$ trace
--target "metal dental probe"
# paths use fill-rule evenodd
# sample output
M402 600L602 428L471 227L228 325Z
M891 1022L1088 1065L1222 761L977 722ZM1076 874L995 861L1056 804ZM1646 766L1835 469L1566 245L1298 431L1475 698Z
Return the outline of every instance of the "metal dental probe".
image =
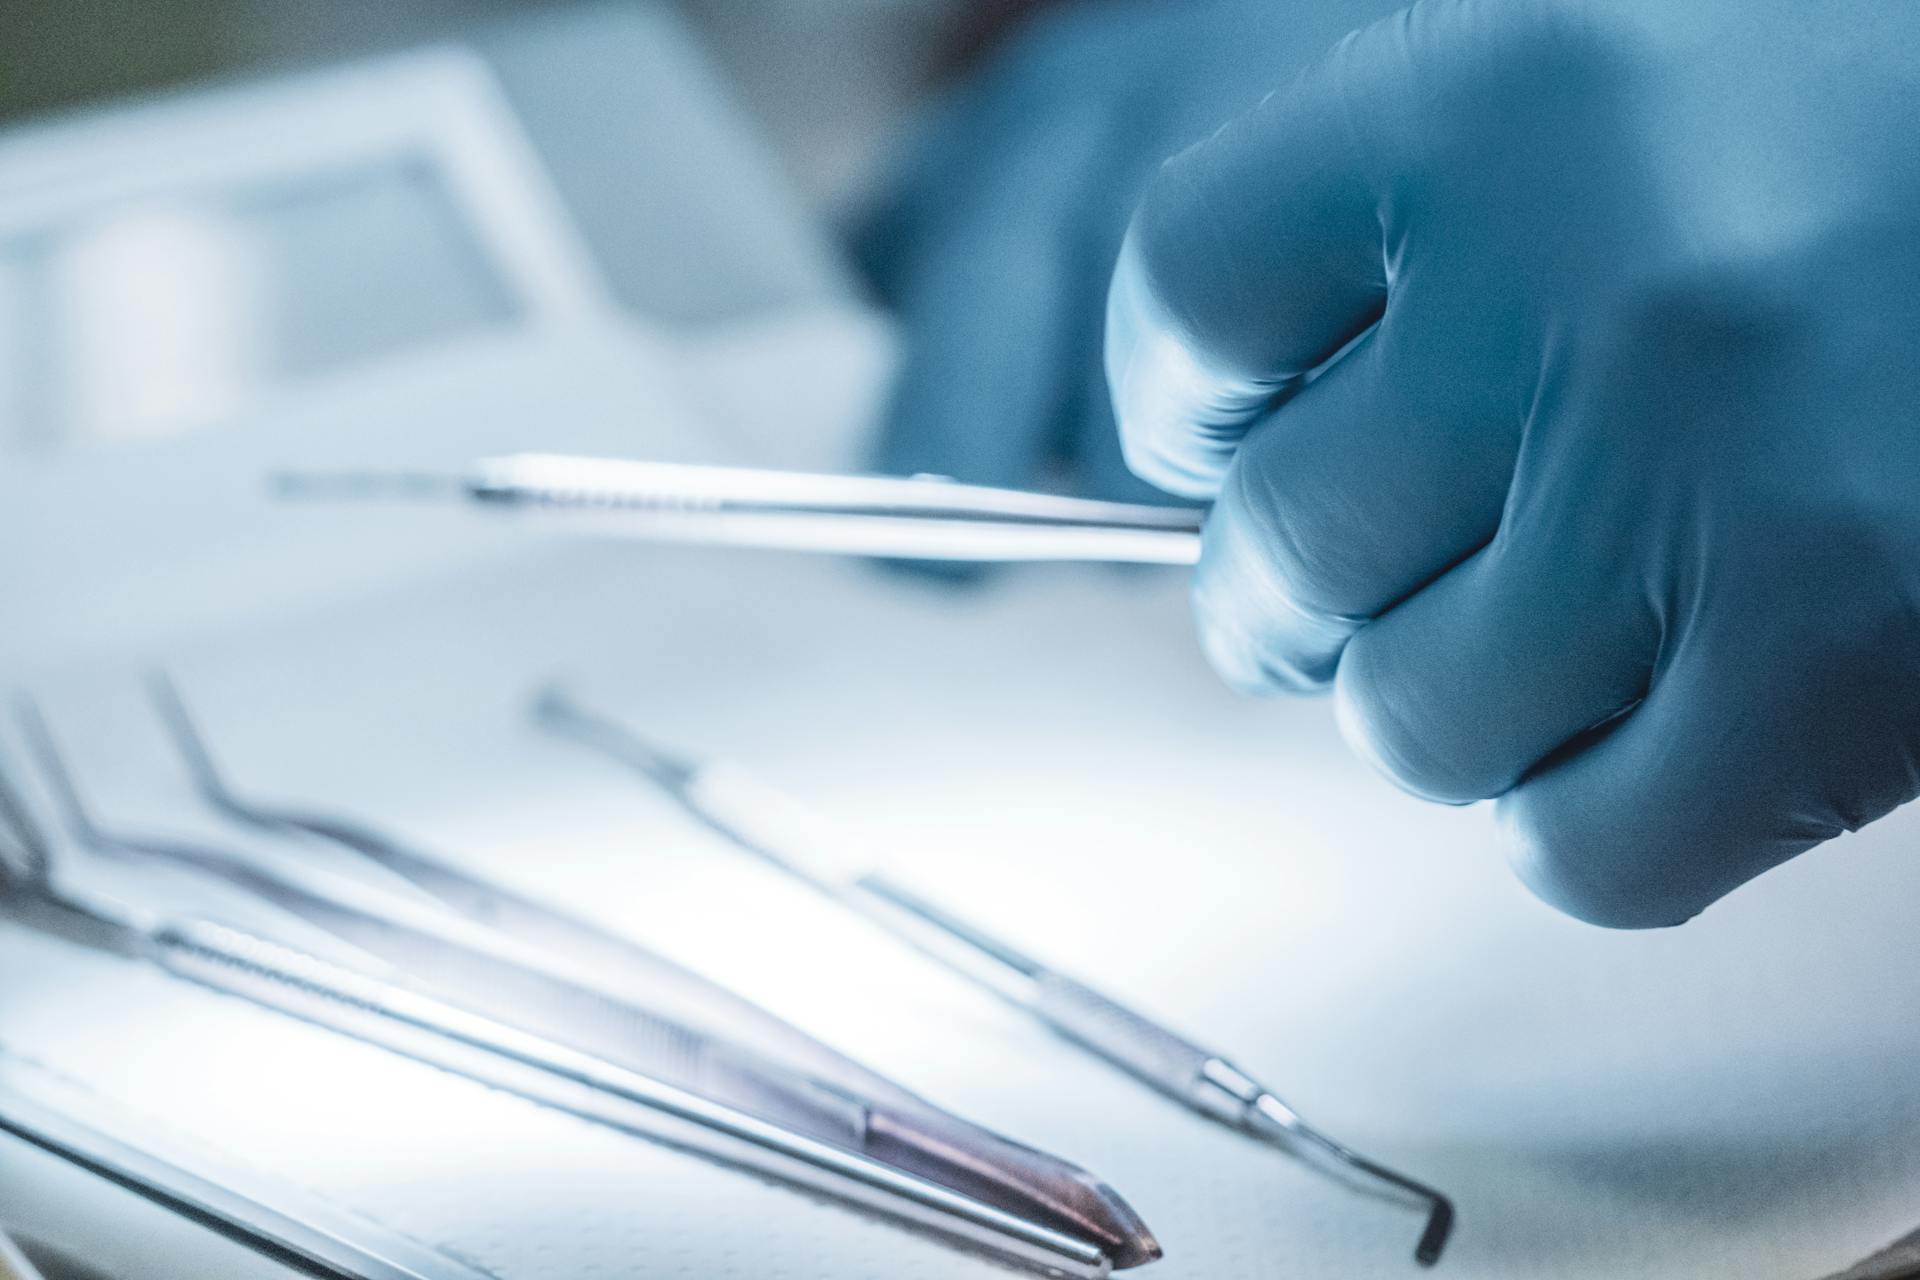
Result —
M458 476L385 471L291 472L277 476L276 492L287 498L462 500L541 519L542 523L645 540L760 547L879 557L988 561L1053 560L1193 564L1199 555L1202 513L1189 508L1110 502L964 484L940 478L837 475L554 455L520 454L479 460Z
M720 1030L774 1050L817 1075L858 1091L895 1101L920 1101L907 1091L734 992L607 928L491 881L443 857L417 850L359 821L304 806L263 802L242 793L229 781L175 684L157 672L149 681L149 693L199 793L213 810L244 825L279 834L296 833L342 847L409 883L455 914L561 959L613 992L644 993L651 1008L706 1030Z
M1046 1274L1098 1280L1110 1273L1111 1261L1095 1244L993 1208L876 1160L857 1155L458 1008L228 926L191 916L139 926L76 900L42 890L26 892L0 878L0 916L88 949L152 964L169 975L392 1052L597 1125L747 1169ZM349 1267L325 1273L360 1280L389 1280L390 1272ZM427 1269L404 1272L408 1280L453 1280L452 1273Z
M41 1068L0 1051L0 1135L9 1135L177 1213L196 1220L266 1256L298 1263L301 1273L333 1280L496 1280L485 1272L250 1168L231 1167L206 1152L170 1151L167 1142L93 1096L64 1086ZM10 1256L0 1236L0 1279L40 1280L23 1256Z
M129 861L156 860L236 888L331 934L390 967L393 975L373 978L313 957L302 957L304 967L333 974L318 990L384 1015L371 1032L329 1005L298 1016L391 1047L393 1020L565 1077L579 1078L578 1060L600 1073L591 1086L686 1119L684 1111L658 1100L684 1094L762 1131L749 1161L722 1152L720 1158L763 1168L769 1128L795 1148L818 1143L848 1156L834 1172L851 1179L844 1188L820 1187L819 1161L802 1151L797 1182L1029 1263L1070 1270L1082 1244L1100 1255L1099 1267L1140 1265L1159 1256L1159 1246L1125 1201L1082 1169L1000 1137L929 1105L898 1106L824 1083L753 1052L496 952L474 948L436 931L327 897L232 855L193 844L120 836L103 829L87 811L44 723L23 698L20 722L78 842L106 856ZM215 941L238 938L243 953L301 954L232 929L195 923L190 947L167 946L158 958L163 967L204 982ZM270 979L288 969L283 960L223 962L214 972L231 980L233 968ZM448 1066L440 1045L399 1050ZM539 1101L550 1086L537 1081L508 1087ZM693 1122L735 1138L737 1129L696 1117ZM483 1079L494 1063L450 1068ZM355 984L379 989L379 999L354 997ZM904 1206L875 1201L876 1184ZM267 981L269 995L286 984Z
M175 1152L88 1093L64 1087L44 1068L9 1054L0 1043L0 1134L10 1135L174 1211L197 1219L265 1255L299 1261L302 1270L332 1280L490 1280L490 1275L360 1216L343 1211L255 1169L227 1165L205 1151ZM227 942L245 947L244 935L185 923L148 930L106 907L82 903L54 885L49 845L27 808L0 773L0 917L97 950L144 960L206 986L280 1007L221 981L218 968L196 971L196 937L214 949ZM232 974L268 958L266 951L200 950L199 962L221 956ZM10 1280L37 1280L38 1272L0 1246L0 1277Z
M155 677L150 689L202 795L217 809L243 822L272 830L303 832L344 846L415 885L458 914L535 948L570 961L621 995L645 994L652 1009L702 1032L709 1029L705 1006L718 1006L722 1024L739 1028L747 1043L774 1048L805 1072L876 1105L866 1114L866 1148L936 1180L958 1186L954 1156L965 1154L965 1190L1003 1208L1017 1208L1086 1235L1108 1249L1120 1269L1154 1260L1160 1251L1150 1232L1116 1192L1076 1165L1000 1137L946 1112L713 982L580 918L524 897L439 859L411 850L362 824L332 815L247 801L226 783L176 689L163 677ZM671 997L664 1011L657 1006L660 996Z
M1034 1015L1064 1036L1184 1105L1252 1136L1287 1148L1289 1139L1340 1169L1428 1206L1428 1220L1414 1252L1422 1266L1438 1262L1452 1229L1456 1211L1445 1194L1368 1159L1308 1124L1274 1093L1224 1057L1179 1036L1134 1010L1021 952L877 873L842 869L795 803L736 770L677 756L550 688L535 702L535 720L549 730L618 760L678 803L689 815L737 847L876 924L917 949Z

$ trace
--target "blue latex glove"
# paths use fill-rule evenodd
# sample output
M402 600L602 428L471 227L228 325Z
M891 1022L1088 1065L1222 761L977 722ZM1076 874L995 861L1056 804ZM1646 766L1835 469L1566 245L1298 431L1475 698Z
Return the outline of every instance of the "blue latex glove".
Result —
M1424 1L1354 35L1271 100L1166 165L1143 200L1112 286L1107 361L1129 457L1138 473L1181 495L1215 498L1195 593L1206 646L1228 678L1251 689L1333 687L1348 737L1406 789L1451 803L1495 796L1520 874L1544 899L1583 919L1615 926L1673 925L1773 866L1920 793L1920 5L1907 0Z
M1044 483L1102 496L1165 501L1167 496L1130 476L1122 459L1099 359L1106 288L1129 215L1157 165L1320 55L1341 34L1394 8L1398 0L1324 0L1306 5L1265 0L1082 0L1051 7L1023 24L990 62L942 103L917 133L857 247L880 292L903 320L907 348L878 464L886 472L943 474L978 483L1031 486Z

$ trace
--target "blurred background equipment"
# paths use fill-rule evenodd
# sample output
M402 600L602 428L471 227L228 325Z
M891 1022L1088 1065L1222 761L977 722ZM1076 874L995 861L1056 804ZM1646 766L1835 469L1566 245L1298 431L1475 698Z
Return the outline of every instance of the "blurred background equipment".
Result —
M143 638L368 586L469 558L489 542L376 519L348 532L273 509L257 478L271 463L367 461L455 464L482 452L542 443L712 461L842 466L857 457L888 361L888 336L686 21L662 4L538 6L487 25L444 8L436 20L457 35L339 61L322 54L415 40L435 23L402 5L357 27L348 14L271 5L252 15L184 4L167 21L211 34L190 61L140 66L139 22L104 33L61 6L8 6L0 22L25 24L29 38L0 44L93 68L63 83L81 106L0 129L0 500L10 543L39 549L0 568L18 623L0 645L17 662L131 640L119 611L133 609ZM90 90L158 81L189 67L219 67L228 79L105 106L85 101ZM16 109L38 106L33 77L2 76ZM219 39L240 29L264 44L243 58Z
M130 94L146 94L181 83L275 72L457 37L594 8L609 11L655 7L650 0L629 0L343 0L319 6L293 0L14 0L0 14L0 120L24 118ZM843 207L863 193L901 114L995 39L1005 26L1048 0L667 0L701 39L813 207ZM547 94L618 88L597 77L592 85L547 87ZM651 123L603 119L603 128L649 128Z
M339 371L480 332L590 317L607 304L601 280L544 171L483 63L451 48L16 132L0 148L0 240L13 358L3 435L17 452L41 454L181 435L246 414Z

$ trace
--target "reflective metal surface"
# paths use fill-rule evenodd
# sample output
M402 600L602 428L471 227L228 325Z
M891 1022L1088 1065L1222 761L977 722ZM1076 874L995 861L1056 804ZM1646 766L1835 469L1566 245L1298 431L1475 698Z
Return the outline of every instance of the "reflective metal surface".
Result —
M1117 1193L1076 1167L992 1134L892 1088L893 1099L872 1100L519 960L464 943L424 926L326 897L224 850L186 842L120 835L101 826L84 804L45 724L24 700L19 717L78 844L123 863L155 861L234 887L333 935L379 961L387 970L375 977L208 920L167 920L143 930L67 900L41 882L42 906L113 950L146 958L171 973L632 1132L654 1132L633 1118L633 1107L653 1108L673 1122L712 1130L677 1143L823 1191L827 1172L841 1179L838 1198L1033 1265L1085 1274L1152 1261L1161 1251L1150 1232ZM580 1097L581 1086L609 1098ZM793 1164L783 1175L776 1156Z
M202 1221L268 1255L293 1262L329 1280L489 1280L486 1274L427 1246L273 1180L256 1169L226 1165L204 1152L172 1152L161 1138L30 1064L0 1052L0 1132L8 1133L179 1212ZM12 1280L36 1280L37 1272L0 1237L0 1275Z
M1452 1230L1455 1214L1451 1201L1440 1192L1372 1161L1308 1125L1281 1099L1227 1060L1029 955L876 872L829 870L812 831L783 838L777 816L790 805L741 775L678 756L551 689L536 702L535 717L546 728L615 758L676 800L700 823L777 870L894 933L904 941L1036 1016L1058 1033L1190 1108L1261 1139L1328 1161L1376 1188L1427 1207L1429 1218L1414 1252L1422 1266L1437 1263Z
M1187 565L1197 561L1202 513L1189 508L1108 502L957 483L939 478L832 475L612 459L530 454L480 460L462 477L394 471L292 472L278 477L278 492L288 498L407 499L464 499L542 517L540 523L638 539L888 557L954 560L1089 560Z

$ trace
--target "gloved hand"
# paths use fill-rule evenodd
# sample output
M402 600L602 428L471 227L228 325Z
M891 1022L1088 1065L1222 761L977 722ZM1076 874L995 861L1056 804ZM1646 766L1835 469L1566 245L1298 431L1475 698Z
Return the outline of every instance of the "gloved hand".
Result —
M1674 925L1783 859L1883 815L1920 793L1920 80L1920 7L1909 0L1425 0L1351 37L1282 92L1163 168L1133 223L1112 288L1106 360L1129 459L1140 474L1181 495L1215 499L1195 591L1203 637L1218 667L1250 689L1333 687L1348 737L1406 789L1450 803L1495 796L1520 874L1547 901L1597 924Z
M989 63L939 106L915 137L882 205L855 245L881 293L903 320L907 346L878 465L887 472L943 474L978 483L1031 486L1046 480L1099 496L1165 501L1167 496L1131 477L1122 461L1099 357L1106 287L1129 214L1155 168L1174 150L1200 138L1302 67L1353 26L1390 11L1400 0L1081 0L1055 5L1029 19Z

